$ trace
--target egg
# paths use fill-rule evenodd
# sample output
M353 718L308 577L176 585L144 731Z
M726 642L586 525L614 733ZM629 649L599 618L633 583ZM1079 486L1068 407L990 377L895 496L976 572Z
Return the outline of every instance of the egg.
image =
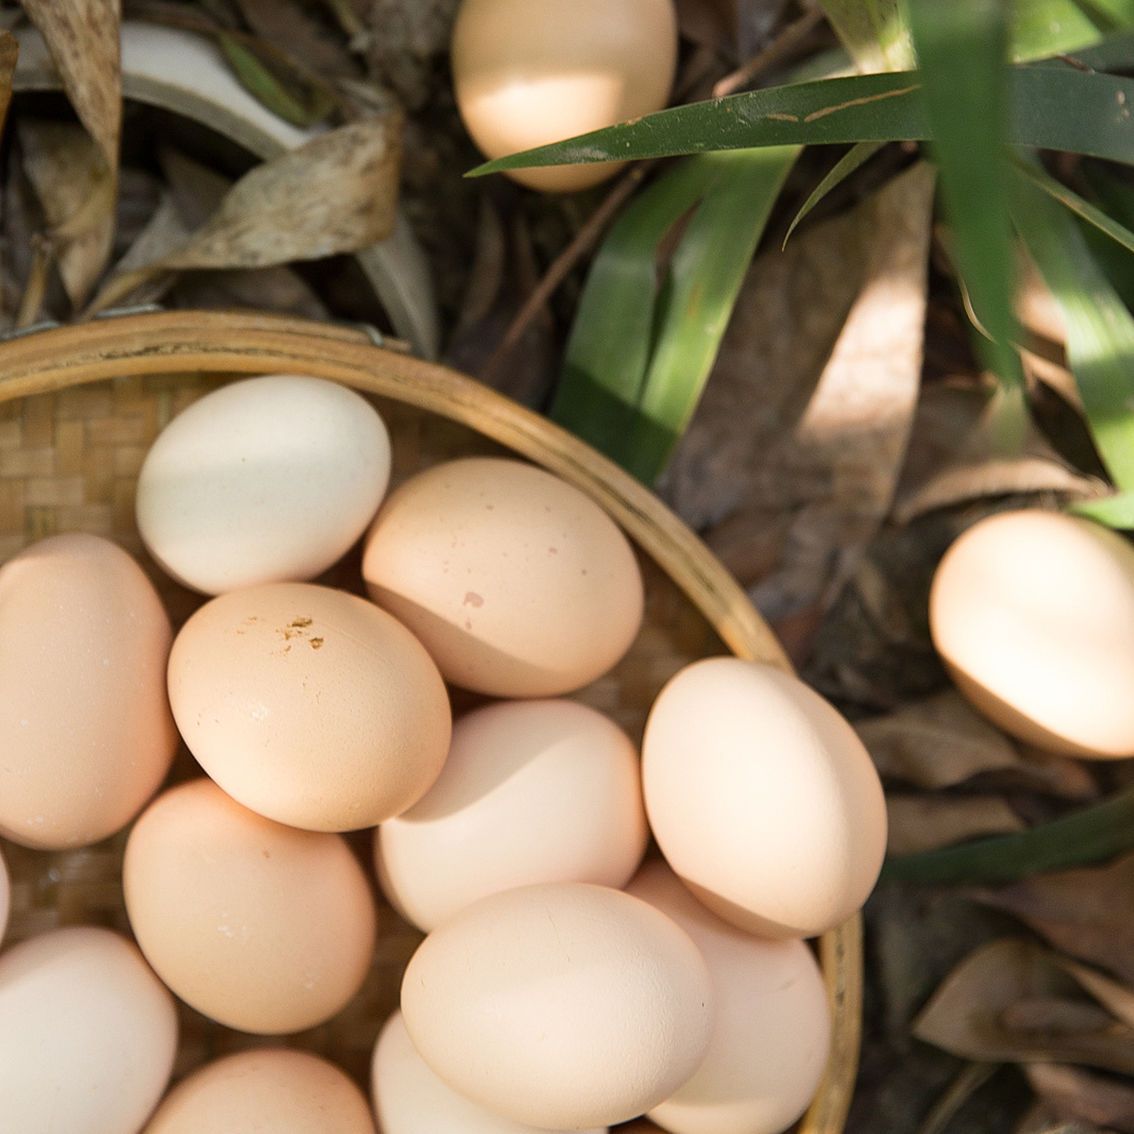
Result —
M642 801L638 754L632 742L612 721L588 706L563 700L497 703L472 711L455 724L449 755L439 779L422 799L402 815L380 825L375 834L375 861L384 892L401 914L425 931L434 928L471 902L490 893L536 882L581 881L621 888L633 874L644 852L648 834Z
M108 540L83 533L51 537L27 547L0 569L0 689L0 835L34 849L66 849L96 842L118 831L133 818L166 777L178 740L166 697L164 675L171 637L170 623L154 587L129 554Z
M707 1054L693 1076L649 1115L655 1123L673 1134L781 1134L799 1118L817 1092L830 1052L831 1014L822 974L811 950L800 940L768 940L749 935L715 916L697 901L663 862L650 862L632 880L626 891L654 906L684 929L703 954L712 980L716 1016Z
M707 1050L713 1014L710 978L701 955L685 932L649 905L620 891L583 883L550 883L508 890L479 900L429 934L409 961L401 988L401 1008L412 1043L432 1070L453 1089L490 1110L532 1127L573 1129L612 1125L642 1113L671 1095L692 1074Z
M451 713L443 680L423 647L400 622L361 597L311 584L283 582L221 595L197 610L177 636L169 660L169 696L179 729L197 761L226 792L249 808L278 822L311 830L340 831L371 827L413 805L433 783L442 768L450 739Z
M648 818L659 847L676 873L711 910L742 929L770 937L811 937L836 926L863 905L877 878L885 851L886 819L882 790L874 765L850 725L826 700L798 679L771 666L732 657L714 657L686 666L664 686L651 708L643 742L643 785Z
M152 556L175 580L209 595L270 582L310 580L338 560L364 532L386 491L390 469L390 443L385 425L373 407L358 394L335 383L298 375L272 375L239 381L214 390L184 410L162 431L147 454L137 480L136 515L139 533Z
M265 1035L292 1033L322 1023L340 1010L357 992L368 970L376 934L376 911L363 870L341 836L293 829L264 818L240 806L206 778L179 785L158 797L139 818L128 839L123 866L123 887L130 925L147 960L172 991L194 1008L228 1027Z
M375 1114L381 1134L420 1134L424 1131L434 1131L446 1134L568 1134L534 1127L488 1111L453 1091L432 1071L413 1047L400 1012L395 1012L383 1026L374 1049L371 1066L371 1091ZM589 1129L583 1134L608 1134L607 1127Z
M426 646L446 679L464 688L505 698L554 697L582 687L606 672L625 654L638 632L643 614L643 580L628 540L602 509L579 490L546 471L513 459L467 458L436 465L403 483L386 501L365 540L362 572L371 598L407 625Z
M1134 548L1125 538L1090 521L1058 513L1022 510L996 514L973 525L949 548L936 571L930 594L929 613L933 641L957 686L979 712L1017 738L1051 752L1090 758L1134 757L1134 574Z
M540 0L462 0L452 31L451 64L458 108L465 126L481 151L490 159L567 138L664 108L668 99L676 65L677 23L673 0ZM595 165L558 166L509 172L520 183L543 190L572 191L596 185L621 167L614 162Z
M2 942L7 926L11 901L10 882L4 856L0 852L0 942Z
M281 1134L375 1134L367 1100L350 1078L337 1067L312 1053L276 1048L264 1048L242 1052L207 1064L179 1083L166 1097L146 1127L144 1134L233 1134L237 1132Z
M177 1047L177 1019L173 999L146 965L137 949L117 933L94 927L70 927L49 932L12 946L0 958L0 1127L15 1134L133 1134L140 1130L168 1083Z

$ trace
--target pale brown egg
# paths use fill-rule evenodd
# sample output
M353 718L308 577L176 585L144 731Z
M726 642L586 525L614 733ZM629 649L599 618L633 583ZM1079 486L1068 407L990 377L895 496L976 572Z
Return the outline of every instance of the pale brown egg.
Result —
M400 1012L396 1012L385 1023L375 1046L371 1066L371 1091L375 1115L382 1134L422 1134L427 1131L448 1134L569 1134L535 1127L489 1111L451 1089L429 1067L413 1047ZM607 1127L590 1129L582 1134L608 1134Z
M620 891L582 883L550 883L499 892L472 904L430 934L411 959L402 982L401 1005L407 1031L420 1056L450 1087L488 1109L535 1127L573 1129L614 1124L635 1117L667 1098L692 1074L707 1050L713 1015L711 984L704 960L686 933L653 907Z
M519 461L499 458L466 458L434 466L403 483L384 503L364 543L363 573L370 596L410 628L425 645L446 679L465 688L502 697L554 697L582 687L605 673L625 654L640 628L644 600L641 574L628 540L601 508L578 489L546 471Z
M283 582L232 592L211 600L190 618L175 640L169 661L169 697L179 728L196 760L229 795L253 810L276 821L309 830L340 831L371 827L411 806L429 788L441 770L450 739L451 713L443 680L423 647L401 623L366 600L328 587Z
M144 955L165 983L193 1008L230 1027L258 1034L286 1034L315 1026L338 1012L359 989L369 967L376 934L376 911L363 870L341 836L295 829L270 821L236 803L207 778L177 786L158 797L139 818L128 839L123 868L125 901L132 928Z
M570 137L661 109L668 100L677 61L677 20L672 0L477 0L462 0L453 29L451 61L458 108L468 131L489 159ZM509 175L529 187L560 192L587 188L611 176L621 166L613 163L517 170Z
M66 927L24 941L0 954L0 1130L17 1134L137 1134L165 1089L173 1066L177 1044L177 1018L173 998L149 969L136 947L120 935L99 927Z
M456 723L449 755L439 779L422 799L405 813L380 825L375 834L375 861L384 892L402 915L427 932L486 894L537 882L568 881L590 882L620 888L630 879L644 852L648 835L642 798L638 754L632 742L617 725L590 707L563 699L496 703L471 712Z
M831 929L859 909L873 888L883 861L887 824L881 784L871 759L849 724L826 700L799 680L771 666L730 657L716 657L689 664L667 683L652 706L643 742L643 784L648 818L659 847L678 876L716 914L745 930L770 937L811 937Z
M146 1127L144 1134L345 1134L375 1134L368 1104L362 1092L342 1070L312 1053L276 1048L263 1048L232 1055L205 1065L178 1084L166 1097Z
M1019 739L1048 751L1090 758L1134 757L1134 548L1121 536L1090 521L1058 513L1024 510L993 515L970 527L947 551L937 570L930 595L929 617L934 643L958 687L979 712Z
M626 891L656 907L683 928L702 952L712 980L716 1010L713 1031L706 1056L691 1078L649 1114L653 1121L672 1134L781 1134L799 1118L817 1092L830 1053L831 1013L822 973L811 950L800 940L770 940L752 936L723 921L699 903L663 862L650 862L635 876Z
M157 789L170 767L177 741L163 680L171 639L170 623L155 589L131 555L106 539L84 534L54 536L31 545L0 569L0 814L0 835L35 849L65 849L99 841L124 827Z

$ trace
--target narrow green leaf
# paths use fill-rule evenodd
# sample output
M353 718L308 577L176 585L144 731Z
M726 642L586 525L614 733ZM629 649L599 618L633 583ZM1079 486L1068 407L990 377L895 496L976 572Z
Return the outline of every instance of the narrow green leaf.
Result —
M1019 61L1034 59L1074 51L1095 43L1101 38L1104 29L1074 0L1017 0L1010 8L1010 34L1012 59Z
M1096 203L1111 220L1134 232L1134 188L1096 163L1084 163L1080 171ZM1127 307L1134 309L1134 258L1125 249L1093 227L1084 227L1083 232L1093 256Z
M658 246L678 221L694 207L720 169L699 159L678 163L636 196L611 228L591 266L566 348L564 367L550 416L610 456L624 443L632 425L654 339L658 288Z
M717 355L738 294L773 205L800 150L790 147L706 155L698 160L722 166L722 176L713 181L688 226L674 254L660 306L659 332L638 405L639 413L619 462L648 485L659 476L694 412Z
M1004 140L1007 111L1007 25L1004 5L997 0L956 0L945 6L937 0L909 0L910 23L923 81L923 97L933 139L945 204L953 235L953 255L978 321L990 337L977 343L1001 381L1014 386L1023 382L1021 363L1012 343L1018 338L1013 310L1014 280L1014 252L1009 212L1008 169Z
M1039 166L1031 162L1019 161L1016 165L1017 171L1050 196L1099 231L1129 251L1134 252L1134 233L1071 189L1055 179Z
M254 97L275 114L296 126L309 127L325 119L333 108L333 101L324 92L314 87L306 89L297 84L293 87L286 85L256 54L248 45L222 31L217 34L217 42L239 81Z
M649 483L657 476L692 413L714 361L740 287L772 205L797 153L795 148L702 155L675 166L636 199L611 230L591 268L567 346L563 373L550 415ZM676 223L693 210L668 264L659 270L659 249Z
M920 77L915 71L827 79L759 90L669 109L573 138L490 161L469 172L469 176L480 176L506 169L669 156L718 150L783 145L928 139L929 131ZM1134 165L1134 80L1062 65L1024 65L1010 70L1006 141L1023 146L1068 151Z
M876 141L858 143L842 156L836 164L823 178L807 198L794 217L785 235L782 246L784 248L797 227L826 195L856 171L884 146L885 142Z
M1134 530L1134 492L1123 492L1104 498L1075 502L1069 507L1069 511L1116 529L1123 530Z
M1062 311L1067 329L1067 356L1079 388L1087 423L1112 480L1122 490L1134 489L1134 388L1134 318L1096 262L1075 219L1032 183L1018 177L1013 215L1015 224Z
M1108 800L1062 818L1021 833L984 839L952 847L888 859L882 871L882 879L942 884L1016 881L1034 874L1102 862L1134 847L1134 789L1127 789Z
M872 0L866 3L861 0L820 0L820 5L832 27L860 70L866 72L908 70L913 64L913 53L904 17L902 0Z

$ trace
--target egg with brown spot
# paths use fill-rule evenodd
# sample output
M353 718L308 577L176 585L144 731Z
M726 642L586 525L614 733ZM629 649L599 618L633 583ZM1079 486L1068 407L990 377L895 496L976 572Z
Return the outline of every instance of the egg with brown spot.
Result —
M209 601L191 617L175 640L169 663L169 696L178 725L194 757L218 784L247 807L276 821L311 830L340 831L371 827L411 806L430 787L442 768L450 737L451 717L447 693L437 668L413 634L386 612L357 596L313 584L283 583L231 592Z

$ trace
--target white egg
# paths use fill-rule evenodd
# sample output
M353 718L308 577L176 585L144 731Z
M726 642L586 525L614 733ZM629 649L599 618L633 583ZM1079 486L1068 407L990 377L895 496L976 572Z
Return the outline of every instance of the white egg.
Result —
M386 427L373 407L356 392L331 382L296 375L272 375L232 383L211 392L178 415L157 438L146 457L137 482L136 513L139 532L150 553L173 578L202 593L216 594L267 582L308 581L332 565L358 540L374 515L387 488L390 468L390 444Z

